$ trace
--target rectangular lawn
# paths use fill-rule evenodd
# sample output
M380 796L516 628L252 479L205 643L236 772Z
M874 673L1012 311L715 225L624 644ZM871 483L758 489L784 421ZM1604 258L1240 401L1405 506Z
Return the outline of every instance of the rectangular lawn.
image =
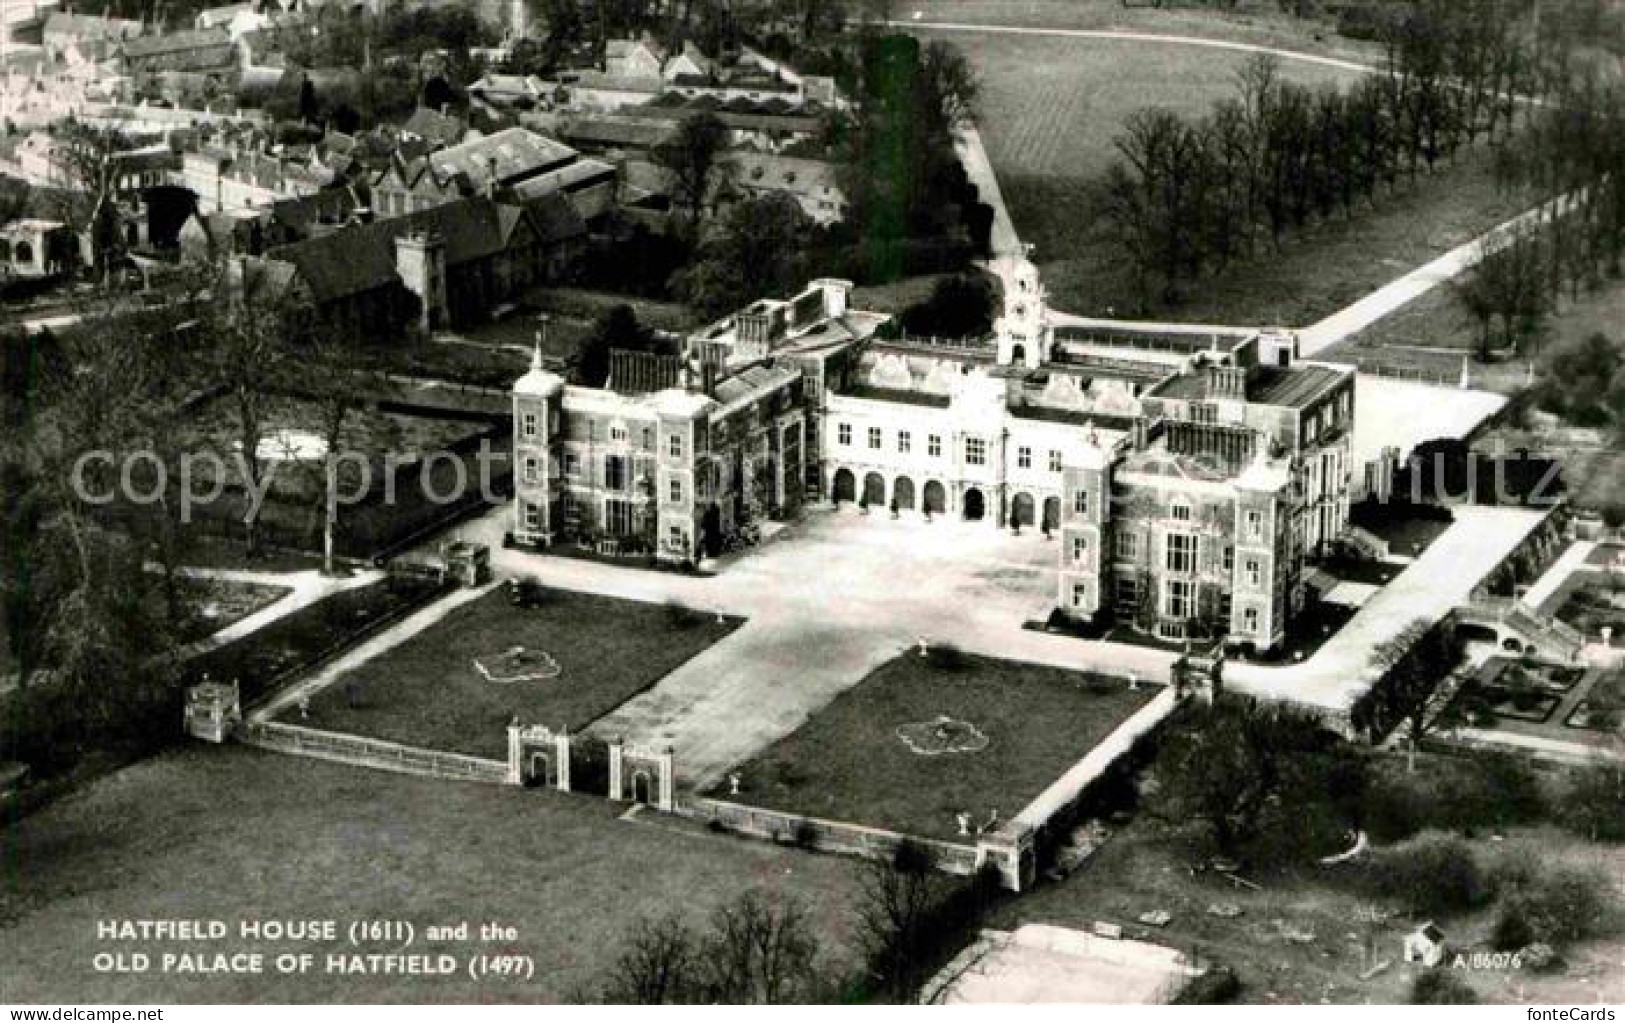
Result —
M622 704L733 631L742 620L731 618L718 622L715 615L576 592L552 590L538 607L515 608L503 587L457 609L426 630L345 675L312 698L306 719L293 707L282 718L312 727L375 737L420 747L499 758L506 754L505 727L516 714L524 723L577 731ZM488 679L474 664L478 659L497 680ZM558 674L546 678L551 668L543 654L557 664ZM514 658L504 656L518 646L526 653Z
M709 794L778 810L884 828L918 836L953 840L957 835L956 813L964 811L980 824L995 809L1007 821L1156 694L1155 687L1144 685L1131 691L1123 679L969 655L941 660L908 653L884 665L789 735L738 768L742 791L731 798L725 783ZM963 725L973 726L988 742L977 752L916 753L903 736L931 735L935 721L944 716L953 719L952 730L979 742Z

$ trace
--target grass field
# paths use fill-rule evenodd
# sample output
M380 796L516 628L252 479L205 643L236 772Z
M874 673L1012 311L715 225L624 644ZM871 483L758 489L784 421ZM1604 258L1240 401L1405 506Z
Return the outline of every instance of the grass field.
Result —
M1277 0L1238 0L1229 11L1212 6L1196 7L1130 5L1120 0L916 0L896 6L895 18L912 18L917 11L922 21L1034 28L1131 31L1235 41L1362 61L1380 61L1380 50L1373 44L1337 36L1323 20L1294 18L1282 13Z
M1483 450L1530 448L1560 459L1569 496L1579 507L1596 510L1625 506L1625 452L1610 438L1608 429L1590 431L1550 430L1531 417L1527 424L1508 422L1478 436L1475 446ZM1458 309L1450 289L1441 289L1361 334L1328 350L1325 357L1347 361L1377 360L1411 366L1460 364L1460 355L1418 351L1397 346L1414 345L1442 348L1454 353L1472 350L1473 326ZM1611 338L1617 346L1625 343L1625 282L1617 281L1560 308L1550 319L1541 351L1567 346L1599 332ZM1511 392L1527 387L1529 363L1520 359L1489 366L1471 365L1475 386ZM1536 352L1533 360L1538 374L1542 356Z
M188 567L267 572L295 572L321 569L323 561L319 555L299 552L262 549L256 556L250 558L243 541L206 536L193 536L179 558Z
M741 623L736 617L719 622L710 614L679 615L662 606L555 589L538 608L515 608L502 587L483 597L463 606L407 642L358 667L312 698L307 720L295 708L284 712L283 719L313 727L371 736L422 747L500 758L506 754L506 726L516 714L523 723L579 731L726 636ZM562 670L556 678L505 683L488 681L472 664L479 658L491 668L502 653L516 646L548 653Z
M1076 179L1092 177L1105 169L1116 155L1113 141L1130 113L1158 105L1191 117L1205 113L1215 100L1234 94L1237 74L1249 55L1170 43L991 35L970 37L942 31L931 38L959 39L980 75L983 87L976 120L1008 199L1013 176ZM1318 65L1287 63L1281 68L1288 79L1311 85L1349 83L1359 74ZM1013 208L1018 229L1026 233L1029 226Z
M979 824L996 808L1002 819L1009 819L1156 694L1152 686L1130 691L1123 680L966 655L961 667L941 667L910 652L881 667L794 732L737 769L743 785L738 800L774 809L892 829L921 837L957 838L956 812L967 812ZM921 755L899 737L898 727L931 721L943 715L974 726L989 742L982 751Z
M1325 357L1344 361L1430 368L1459 366L1462 353L1477 353L1476 325L1460 306L1454 287L1440 287L1367 329L1328 350ZM1584 294L1576 301L1564 300L1548 321L1546 335L1540 344L1542 351L1562 346L1600 332L1625 345L1625 282L1612 282L1595 293ZM1500 362L1491 365L1473 364L1472 371L1479 386L1516 391L1527 383L1528 359L1511 359L1506 353L1496 353Z
M1192 117L1206 113L1216 100L1234 94L1236 74L1249 55L1170 43L985 35L967 49L983 80L978 124L1021 239L1033 244L1055 307L1077 314L1236 324L1308 325L1522 211L1533 201L1503 193L1494 183L1488 152L1477 153L1380 198L1376 209L1309 227L1289 237L1278 254L1264 241L1255 258L1197 282L1176 300L1139 299L1100 213L1094 181L1117 157L1114 140L1134 111L1158 105ZM1282 67L1287 78L1309 85L1347 85L1361 73L1288 60ZM936 37L970 39L969 34L941 31Z
M1062 243L1054 262L1045 264L1042 231L1067 230L1068 221L1051 216L1034 221L1043 225L1035 238L1056 307L1085 315L1149 316L1179 321L1248 325L1310 325L1524 211L1534 202L1503 192L1494 181L1487 154L1482 151L1380 197L1374 210L1357 210L1352 221L1335 218L1289 235L1278 254L1261 238L1256 256L1185 287L1187 292L1171 303L1154 296L1145 304L1135 304L1135 288L1099 221L1087 218ZM1039 208L1076 210L1079 217L1094 217L1083 183L1050 181L1038 190ZM1027 229L1021 214L1011 210L1025 237Z
M0 864L0 1003L196 1003L557 1002L590 990L636 920L675 911L698 925L722 902L747 888L805 901L827 954L843 969L852 964L852 909L859 867L854 862L708 834L659 817L621 823L622 806L584 796L414 778L250 750L193 746L122 770L20 822L7 824ZM264 920L280 919L405 920L419 932L411 952L512 952L534 958L533 979L472 981L466 971L451 977L235 976L125 975L92 971L91 955L104 951L248 951L240 939L180 946L97 942L94 927L102 919ZM426 942L424 927L465 922L473 928L494 921L518 930L518 940L492 945ZM266 944L263 951L300 950L293 944ZM337 947L316 945L317 961Z

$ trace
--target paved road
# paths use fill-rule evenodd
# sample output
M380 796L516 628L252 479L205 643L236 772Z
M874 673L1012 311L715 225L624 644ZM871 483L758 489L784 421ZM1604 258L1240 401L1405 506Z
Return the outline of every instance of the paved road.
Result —
M995 173L978 130L974 126L966 125L961 128L956 146L970 181L977 188L980 199L992 207L994 215L990 237L990 247L994 260L1019 258L1025 252L1010 216Z
M1520 228L1546 220L1569 209L1573 200L1566 196L1555 199L1506 222L1394 281L1337 313L1299 332L1301 352L1304 357L1312 357L1332 345L1365 329L1439 286L1451 281L1512 241Z

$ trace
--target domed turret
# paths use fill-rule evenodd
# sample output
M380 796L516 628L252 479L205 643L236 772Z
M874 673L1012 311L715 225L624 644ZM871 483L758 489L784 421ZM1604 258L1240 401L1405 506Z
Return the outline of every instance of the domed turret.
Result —
M1049 359L1053 338L1053 328L1048 319L1047 296L1037 268L1027 257L1023 256L1013 261L1007 272L1001 275L1004 288L1004 310L995 324L999 350L998 360L1001 365L1020 365L1035 370Z

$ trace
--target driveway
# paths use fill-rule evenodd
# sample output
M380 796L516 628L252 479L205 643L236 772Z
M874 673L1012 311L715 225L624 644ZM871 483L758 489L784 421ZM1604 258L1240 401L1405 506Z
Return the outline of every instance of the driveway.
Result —
M1455 508L1455 522L1420 557L1367 601L1358 614L1309 659L1298 665L1275 667L1239 662L1226 665L1226 687L1249 694L1335 710L1345 709L1369 687L1365 675L1375 646L1397 635L1414 620L1437 621L1467 600L1472 589L1543 520L1543 512L1516 508L1464 506Z
M1172 657L1163 651L1070 639L1022 629L1026 621L1046 618L1053 603L1055 544L1031 530L1018 537L990 525L939 519L934 522L816 508L758 549L723 563L715 577L697 578L500 549L504 512L463 527L459 534L491 543L497 573L535 575L549 585L647 601L681 600L695 607L745 615L747 624L589 728L595 735L619 735L631 742L673 742L681 781L701 785L785 735L888 659L914 647L919 639L1016 660L1163 680Z
M693 577L501 549L509 513L506 509L459 528L457 535L491 544L497 574L535 575L547 585L644 601L679 600L697 608L747 616L747 624L591 726L589 732L634 743L673 743L680 782L700 787L797 727L888 659L912 649L920 638L1006 659L1164 681L1175 655L1147 647L1073 639L1022 628L1025 622L1046 617L1053 605L1055 544L1030 531L1019 538L984 523L934 522L816 507L760 548L722 563L714 577ZM1304 664L1278 667L1233 662L1226 670L1227 685L1241 692L1330 709L1344 709L1366 686L1364 674L1373 648L1419 618L1435 621L1465 600L1473 586L1540 522L1540 514L1519 509L1463 507L1454 523L1417 561L1369 599L1344 628Z

